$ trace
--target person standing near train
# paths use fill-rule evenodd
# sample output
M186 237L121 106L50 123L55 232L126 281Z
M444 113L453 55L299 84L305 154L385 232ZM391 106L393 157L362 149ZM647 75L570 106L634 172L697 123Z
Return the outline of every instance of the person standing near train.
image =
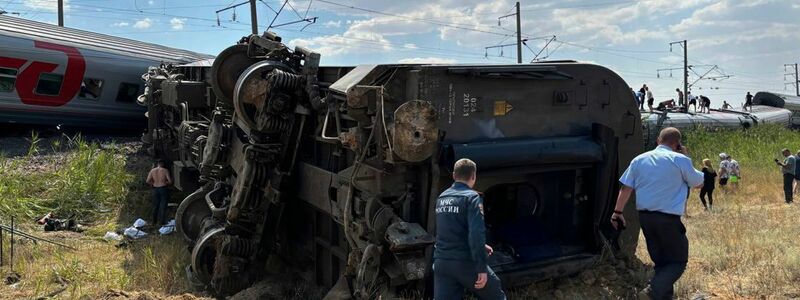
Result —
M649 111L652 112L653 110L653 105L655 100L652 91L648 88L650 87L645 86L646 95L648 107L649 107Z
M729 175L729 181L732 190L737 190L741 179L740 174L740 167L738 161L732 158L730 154L727 155L728 167L729 168L727 171Z
M719 175L719 184L723 191L723 193L727 193L727 186L730 175L729 171L728 173L729 167L728 154L723 152L719 154L720 162L718 170L719 170L718 177Z
M647 87L646 84L643 84L639 91L639 107L640 111L644 111L644 107L646 92Z
M785 203L790 205L793 201L793 184L795 177L796 162L796 158L792 156L790 150L785 148L781 151L784 158L783 162L777 159L774 160L777 165L781 167L783 178L783 186L785 197Z
M752 96L750 92L747 92L746 96L746 100L744 106L745 111L749 110L752 111L753 99L753 94Z
M153 224L166 224L166 211L169 198L169 186L172 182L169 172L165 167L165 162L162 160L158 160L155 167L149 171L146 181L146 183L153 187L153 197L152 201L153 209Z
M799 185L800 187L800 163L796 163L795 168L795 175L794 173L795 178L793 190L793 194L797 194L797 189ZM797 162L800 158L800 150L798 150L796 155L795 156L795 161Z
M703 167L701 171L704 176L703 186L700 191L699 195L701 202L706 210L713 210L713 193L715 186L715 179L717 174L712 165L711 160L707 159L702 159ZM706 195L709 198L707 203L705 199Z
M694 111L696 114L697 110L697 101L696 96L692 95L691 92L687 91L686 98L688 100L687 109L686 111L688 112L688 108L689 106L693 106Z
M685 204L690 187L702 187L704 179L703 173L694 168L686 147L681 144L681 132L672 126L661 130L657 142L657 147L634 158L619 180L620 188L611 220L611 225L617 229L624 229L626 222L622 212L632 193L636 195L636 206L642 231L644 235L649 255L655 264L655 273L650 282L649 297L657 300L672 299L674 292L674 283L682 276L688 262L689 246L685 227L681 221L681 217L685 212Z
M463 158L454 163L453 174L453 185L442 193L436 201L436 240L433 253L434 295L434 300L462 299L466 289L472 292L478 299L487 300L505 300L506 296L502 289L501 282L499 278L487 264L487 257L493 253L493 249L486 244L483 202L482 196L472 189L476 181L476 164L471 160Z

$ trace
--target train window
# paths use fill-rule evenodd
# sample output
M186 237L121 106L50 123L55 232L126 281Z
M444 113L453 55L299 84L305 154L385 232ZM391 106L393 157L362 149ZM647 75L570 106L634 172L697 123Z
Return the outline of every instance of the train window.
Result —
M123 83L120 84L116 99L117 102L135 102L139 92L140 87L138 84L128 83Z
M79 97L84 99L95 100L99 99L101 94L104 83L104 81L100 79L85 78L82 83L80 88Z
M18 70L9 68L4 68L0 67L0 92L10 92L14 90L15 81Z
M59 94L62 85L63 79L63 75L51 73L42 73L39 77L35 92L40 95L44 95L55 96Z

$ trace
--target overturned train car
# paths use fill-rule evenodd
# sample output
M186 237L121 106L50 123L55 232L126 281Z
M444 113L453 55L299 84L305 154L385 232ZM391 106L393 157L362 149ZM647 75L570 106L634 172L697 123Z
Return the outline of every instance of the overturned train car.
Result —
M311 281L358 298L375 299L377 294L423 293L432 276L430 267L435 230L435 198L452 183L450 171L454 160L465 156L476 161L479 171L476 189L484 192L487 241L496 250L489 263L509 286L577 272L596 261L605 246L633 254L638 237L638 220L629 220L629 229L619 234L607 222L613 210L619 174L642 149L642 122L627 85L618 75L601 66L571 62L524 65L362 65L355 67L318 67L320 55L304 48L289 49L271 32L246 38L224 51L213 61L149 70L144 98L148 108L149 130L144 136L156 156L171 161L176 186L190 193L177 208L177 229L192 248L190 276L220 295L228 295L251 285L265 270L265 260L272 254L305 271Z
M777 93L764 91L760 91L755 94L753 98L753 104L756 106L760 105L781 108L791 111L791 120L790 122L791 126L795 128L800 127L800 96L796 96Z
M792 125L792 121L794 120L792 111L773 105L753 105L751 109L744 111L716 109L710 110L710 113L693 113L680 110L673 110L646 112L642 112L642 121L644 142L646 149L655 146L659 131L665 127L675 127L681 129L689 129L699 127L705 128L710 130L731 129L745 129L755 126L765 124L776 124L788 127Z

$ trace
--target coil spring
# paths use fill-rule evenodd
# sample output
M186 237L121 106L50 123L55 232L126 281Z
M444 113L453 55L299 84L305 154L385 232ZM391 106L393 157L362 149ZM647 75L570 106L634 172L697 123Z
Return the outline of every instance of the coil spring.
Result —
M268 76L268 80L270 83L270 89L272 90L277 88L280 89L293 89L300 88L303 83L303 77L300 75L289 73L278 69L274 69Z
M265 132L284 132L289 130L291 125L289 121L284 119L279 116L272 115L266 117L258 123L261 123L259 127Z
M221 250L222 254L232 256L245 257L249 257L253 255L257 252L257 245L255 242L233 236L226 236L221 246Z

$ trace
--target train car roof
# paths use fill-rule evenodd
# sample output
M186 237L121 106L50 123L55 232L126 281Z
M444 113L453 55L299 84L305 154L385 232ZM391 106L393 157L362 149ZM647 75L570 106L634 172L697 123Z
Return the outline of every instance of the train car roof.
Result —
M149 60L179 63L185 63L212 58L213 56L205 54L149 43L66 27L14 17L0 15L0 35L51 42L59 44L111 53L121 55L140 58ZM4 47L0 45L0 51Z

